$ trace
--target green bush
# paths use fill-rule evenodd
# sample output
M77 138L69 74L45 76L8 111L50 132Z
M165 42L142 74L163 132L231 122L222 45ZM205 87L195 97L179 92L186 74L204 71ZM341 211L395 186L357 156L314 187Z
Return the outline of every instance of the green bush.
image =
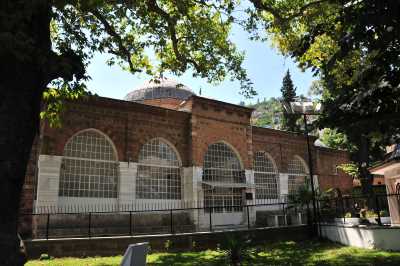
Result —
M41 254L39 260L42 260L40 261L45 260L51 260L52 258L50 255L46 254Z
M353 216L351 212L347 212L344 216L344 218L352 218Z
M380 213L381 218L382 217L386 217L390 216L387 210L381 210Z

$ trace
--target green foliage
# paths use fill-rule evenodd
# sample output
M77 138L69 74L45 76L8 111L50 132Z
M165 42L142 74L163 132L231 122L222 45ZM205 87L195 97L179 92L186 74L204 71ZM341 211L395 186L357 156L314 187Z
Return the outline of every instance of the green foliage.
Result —
M326 128L322 130L322 133L319 138L322 142L330 148L344 150L346 150L350 152L354 150L354 146L350 144L348 140L346 135L343 133L339 132L335 129Z
M168 241L167 239L164 243L164 247L167 252L172 246L172 241L168 239Z
M83 83L89 79L86 73L86 68L96 53L106 53L110 56L106 63L110 65L118 64L124 69L134 74L141 73L156 77L168 72L179 76L190 70L195 77L201 77L212 83L218 83L228 78L239 81L241 85L241 93L247 97L251 97L256 94L243 66L244 53L238 50L230 38L231 29L235 19L233 15L238 7L238 1L199 1L191 0L173 1L169 0L131 1L72 1L57 0L53 1L40 1L17 6L16 2L6 7L16 13L10 15L0 10L0 17L4 20L12 19L9 25L16 25L14 35L19 46L8 43L8 37L0 39L5 54L18 54L18 59L36 63L43 76L42 83L60 92L56 95L52 92L44 96L48 110L41 115L56 125L60 122L56 115L56 111L61 109L61 102L53 99L69 99L82 94ZM42 29L44 34L29 36L31 32L22 27L25 23L35 29ZM39 87L34 89L44 91L47 89Z
M249 30L260 29L260 25L265 27L267 35L284 55L292 57L304 69L309 68L319 77L324 111L318 122L320 128L334 128L346 135L348 141L354 148L352 158L359 166L364 180L363 185L371 186L371 178L367 169L369 162L383 159L383 147L400 133L400 119L395 115L400 109L400 61L398 55L400 48L400 30L397 25L400 2L396 0L377 1L373 0L355 1L337 1L333 0L319 1L288 0L280 1L264 1L250 0L253 4L254 10L250 11Z
M240 265L246 252L250 247L251 241L249 235L245 234L230 233L226 233L222 244L220 247L228 256L230 264L231 265L233 266Z
M294 102L296 97L296 89L293 84L290 74L289 69L283 79L281 90L282 94L282 101L286 103L286 104L290 104L290 102ZM282 128L293 132L299 131L299 128L297 122L301 116L302 115L297 114L293 114L284 112L282 122Z
M283 116L282 107L279 99L273 97L267 100L266 99L256 104L247 106L256 109L253 113L252 120L252 124L256 126L280 129L282 128L282 122Z
M358 166L353 163L349 163L345 164L342 164L336 167L339 169L343 171L354 178L358 178L360 175Z
M50 260L54 259L48 254L44 253L42 255L41 253L39 260L41 261Z
M386 217L390 216L388 211L386 210L381 210L379 214L380 214L380 217Z

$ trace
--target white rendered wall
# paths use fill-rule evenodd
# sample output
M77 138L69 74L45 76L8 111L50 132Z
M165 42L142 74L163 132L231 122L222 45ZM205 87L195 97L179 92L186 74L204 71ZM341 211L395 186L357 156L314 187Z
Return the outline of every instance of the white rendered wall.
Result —
M37 190L36 211L44 207L53 206L57 206L58 202L59 181L60 177L60 169L62 158L61 156L40 155L38 161L38 183Z
M321 225L321 230L322 236L332 241L340 243L349 246L371 249L375 248L378 249L389 250L393 250L400 251L400 227L383 227L373 226L365 227L357 226L335 225Z
M136 181L135 183L137 172L137 163L127 162L119 162L119 170L120 176L119 180L118 201L120 206L120 210L126 210L126 208L130 209L134 202L135 198L136 186Z

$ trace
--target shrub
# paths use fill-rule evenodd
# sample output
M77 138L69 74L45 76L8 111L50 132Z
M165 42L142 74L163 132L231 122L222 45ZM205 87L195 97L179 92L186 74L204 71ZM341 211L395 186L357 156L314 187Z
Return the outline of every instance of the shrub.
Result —
M381 218L382 217L386 217L390 216L387 210L381 210L380 213Z
M41 254L39 260L42 260L40 261L45 260L51 260L52 258L50 255L46 254Z
M345 212L344 218L352 218L353 216L351 212L347 212L346 214Z

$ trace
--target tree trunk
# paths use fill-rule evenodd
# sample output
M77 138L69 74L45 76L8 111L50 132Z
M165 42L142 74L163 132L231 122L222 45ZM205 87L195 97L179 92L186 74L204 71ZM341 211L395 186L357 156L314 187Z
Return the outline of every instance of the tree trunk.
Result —
M2 77L0 84L0 194L0 261L5 263L1 265L19 265L19 263L15 260L19 249L19 242L17 238L17 230L18 216L21 192L24 181L27 165L34 137L38 129L39 121L40 99L40 94L34 77L30 77L18 75ZM21 74L25 72L26 67L21 67L20 72Z
M39 116L42 93L47 83L47 78L42 66L47 54L52 50L49 35L50 6L48 1L38 0L26 1L12 0L0 1L0 113L0 264L16 266L24 264L24 258L21 257L19 240L17 234L18 217L21 193L33 141L39 127Z

